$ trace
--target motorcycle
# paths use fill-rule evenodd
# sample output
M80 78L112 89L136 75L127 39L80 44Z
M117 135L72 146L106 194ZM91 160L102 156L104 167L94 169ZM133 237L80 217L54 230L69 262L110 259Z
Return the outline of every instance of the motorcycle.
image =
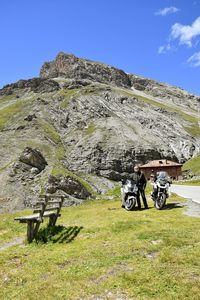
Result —
M154 184L154 193L153 191L151 195L153 202L154 200L154 207L159 210L160 210L165 206L166 200L169 196L169 187L170 185L166 177L162 176L164 177L157 178L156 182Z
M122 182L122 186L121 190L122 198L124 204L124 208L128 211L132 211L136 204L136 200L137 196L138 188L136 184L133 180L129 179L128 179L124 182Z

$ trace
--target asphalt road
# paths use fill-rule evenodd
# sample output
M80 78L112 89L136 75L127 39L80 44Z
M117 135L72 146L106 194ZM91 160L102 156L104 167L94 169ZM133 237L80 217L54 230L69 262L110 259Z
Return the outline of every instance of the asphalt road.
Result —
M170 190L171 188L171 192L173 192L187 199L189 199L195 202L200 204L200 186L192 186L180 185L176 185L172 184Z

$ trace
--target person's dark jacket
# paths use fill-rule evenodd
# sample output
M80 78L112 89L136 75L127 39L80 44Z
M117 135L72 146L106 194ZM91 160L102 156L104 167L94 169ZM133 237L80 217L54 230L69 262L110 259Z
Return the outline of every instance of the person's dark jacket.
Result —
M144 172L143 174L140 170L139 172L134 172L134 173L130 175L130 179L132 179L136 184L140 190L144 190L146 186L147 181L144 175Z

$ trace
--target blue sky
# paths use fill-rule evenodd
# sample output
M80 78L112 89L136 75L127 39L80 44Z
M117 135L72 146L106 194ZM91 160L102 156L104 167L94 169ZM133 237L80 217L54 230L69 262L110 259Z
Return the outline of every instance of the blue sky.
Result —
M0 7L1 14L0 23L0 86L22 79L26 79L38 76L40 68L44 62L54 59L58 52L62 51L93 60L103 62L122 69L127 72L136 74L180 87L200 96L200 0L31 0L0 0Z

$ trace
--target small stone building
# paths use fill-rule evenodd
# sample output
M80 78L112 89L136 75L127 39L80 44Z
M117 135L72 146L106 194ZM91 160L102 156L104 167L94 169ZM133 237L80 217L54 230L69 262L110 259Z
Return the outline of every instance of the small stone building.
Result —
M141 171L144 173L145 177L149 180L152 173L156 174L158 172L162 170L162 171L166 171L171 178L174 179L178 179L181 175L182 177L182 172L181 167L182 169L182 164L181 164L165 159L161 160L155 160L151 161L148 163L140 166Z

